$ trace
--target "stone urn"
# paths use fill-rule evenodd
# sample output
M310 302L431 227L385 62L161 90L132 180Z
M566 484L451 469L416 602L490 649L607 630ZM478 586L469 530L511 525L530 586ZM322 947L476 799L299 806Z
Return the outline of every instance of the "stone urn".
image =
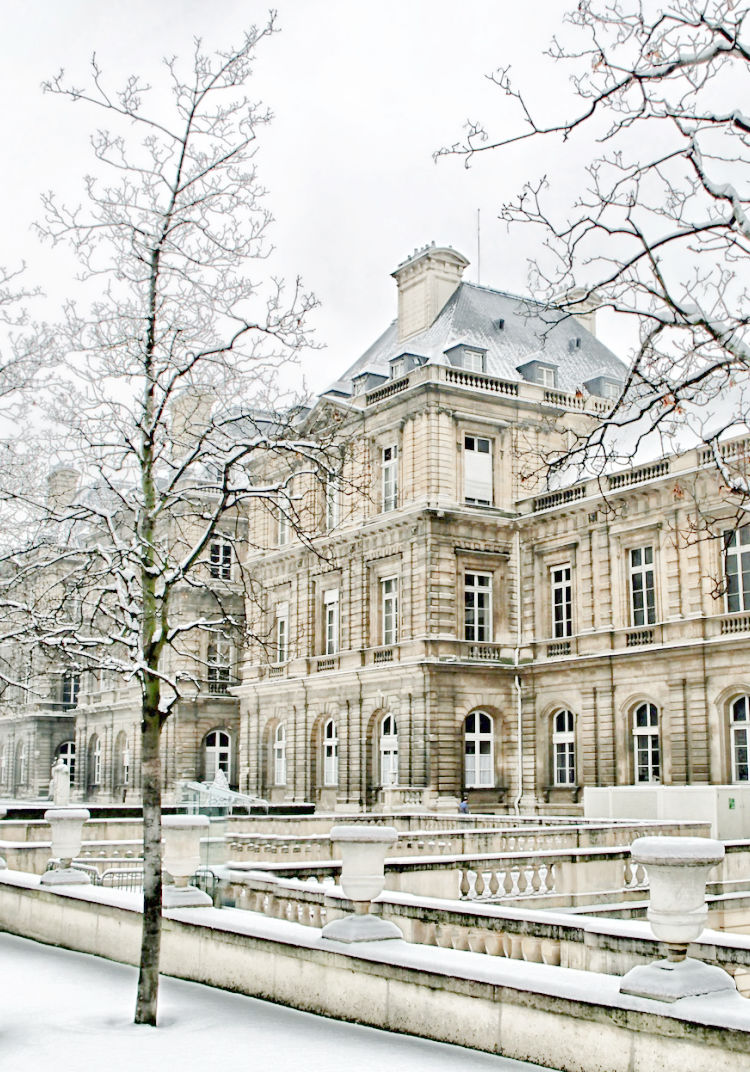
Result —
M53 859L59 860L59 865L43 874L40 880L41 884L46 886L80 884L90 884L90 878L86 873L72 867L72 860L80 854L82 842L82 830L84 823L90 819L90 811L80 808L62 807L49 809L44 814L44 818L51 828L51 851Z
M173 881L162 888L162 903L164 908L211 906L213 902L210 896L188 882L201 863L201 838L209 834L209 818L202 815L167 815L162 818L163 847L162 866Z
M341 855L342 865L340 883L345 895L355 903L355 913L330 922L322 929L322 937L343 942L374 941L404 937L395 924L370 913L372 901L382 893L385 884L384 867L386 852L397 840L397 832L395 828L385 826L341 825L332 828L329 835L336 855Z
M655 937L667 945L667 960L635 967L623 977L620 990L624 993L670 1002L686 997L736 989L733 979L721 968L686 957L688 944L699 937L705 926L708 915L705 897L708 872L724 859L724 844L713 839L688 837L643 837L635 840L630 848L633 860L647 869L650 897L647 916Z

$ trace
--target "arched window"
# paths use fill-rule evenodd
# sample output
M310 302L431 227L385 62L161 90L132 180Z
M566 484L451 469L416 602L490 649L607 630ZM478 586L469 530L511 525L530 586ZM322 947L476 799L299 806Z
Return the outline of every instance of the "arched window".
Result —
M279 724L276 728L274 736L273 754L274 766L274 784L277 786L285 785L287 780L286 745L286 732L284 724Z
M464 722L464 783L467 788L490 787L494 786L494 730L492 717L484 711L477 711L469 714Z
M398 741L396 720L393 715L389 714L382 719L380 730L379 748L380 756L380 774L382 786L392 786L398 784Z
M338 738L336 725L333 719L329 719L324 725L323 734L323 763L324 785L328 787L338 786Z
M634 713L634 723L633 727L635 779L636 783L655 783L660 781L661 774L660 767L660 746L659 715L656 706L650 703L645 703L638 706Z
M28 757L27 742L24 740L18 742L16 747L15 768L15 781L16 785L26 785L28 780Z
M575 716L568 710L558 711L553 717L552 724L552 743L554 767L554 784L560 786L575 785Z
M732 769L731 777L733 782L747 782L750 778L749 774L748 751L750 724L750 698L746 695L733 702L731 710L730 735L731 765Z
M231 739L228 732L221 730L213 730L207 734L204 743L204 761L205 779L212 782L221 770L229 781L231 765Z
M75 775L75 768L76 748L74 740L68 740L61 743L56 752L56 758L61 759L68 769L71 786L74 781Z
M94 734L89 740L88 753L88 784L91 788L101 785L101 744L98 736Z
M117 736L115 743L113 781L114 785L121 788L127 787L129 783L130 763L130 756L127 738L125 731L120 731Z
M8 786L10 780L12 768L12 743L9 741L5 743L2 751L2 755L0 763L0 781L4 786Z

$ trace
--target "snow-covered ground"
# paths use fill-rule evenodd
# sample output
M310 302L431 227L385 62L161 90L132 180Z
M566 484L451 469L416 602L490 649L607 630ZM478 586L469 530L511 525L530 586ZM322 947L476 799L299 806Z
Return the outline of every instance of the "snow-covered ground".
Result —
M76 1070L111 1072L210 1072L214 1069L247 1069L279 1072L427 1072L528 1072L539 1067L456 1047L339 1022L189 982L164 977L160 985L159 1028L137 1027L131 1023L135 999L136 969L87 955L54 948L6 934L0 934L0 971L3 981L0 1005L0 1068L5 1072L72 1072Z

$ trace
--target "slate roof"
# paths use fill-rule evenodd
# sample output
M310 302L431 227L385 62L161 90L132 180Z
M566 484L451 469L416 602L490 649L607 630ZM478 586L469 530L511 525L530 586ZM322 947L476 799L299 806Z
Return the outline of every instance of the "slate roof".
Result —
M461 344L486 350L486 373L511 381L523 381L517 367L533 359L557 365L557 389L574 392L587 381L602 375L624 381L627 368L620 359L573 317L511 294L463 281L428 329L403 341L398 341L397 326L395 320L373 345L328 389L332 392L348 395L352 393L352 378L365 371L390 376L389 361L405 351L425 358L431 363L451 364L444 351ZM498 320L504 320L503 328L498 327ZM580 338L580 345L576 348L574 341Z

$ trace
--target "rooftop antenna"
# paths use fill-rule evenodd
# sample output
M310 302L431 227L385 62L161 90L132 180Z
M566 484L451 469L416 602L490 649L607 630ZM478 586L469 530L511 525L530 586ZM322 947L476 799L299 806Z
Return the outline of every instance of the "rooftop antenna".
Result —
M480 210L478 207L477 212L477 279L477 284L481 285L481 253L480 230Z

